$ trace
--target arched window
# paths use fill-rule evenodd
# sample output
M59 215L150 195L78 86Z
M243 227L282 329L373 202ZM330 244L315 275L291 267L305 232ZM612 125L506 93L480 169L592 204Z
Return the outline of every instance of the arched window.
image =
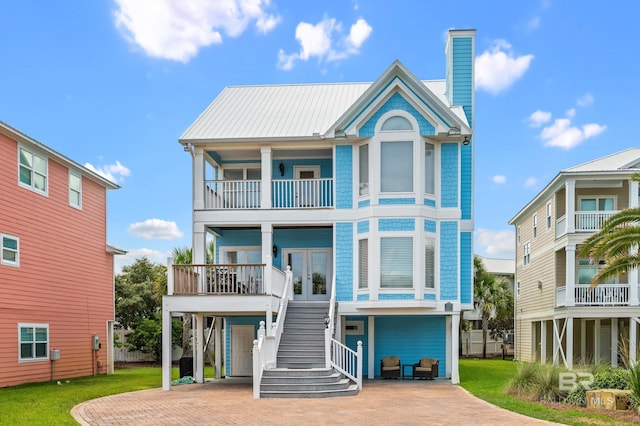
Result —
M413 130L413 127L409 120L401 116L393 116L389 118L382 124L381 129L383 131L409 131Z

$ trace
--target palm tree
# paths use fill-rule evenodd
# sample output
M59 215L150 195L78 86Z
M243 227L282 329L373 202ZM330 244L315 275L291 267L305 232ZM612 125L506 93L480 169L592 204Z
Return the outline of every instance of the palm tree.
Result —
M480 256L474 256L474 307L480 311L482 324L483 358L486 358L486 353L487 335L489 327L489 320L494 316L500 316L509 310L510 305L513 301L513 296L507 281L501 277L497 277L486 270Z
M595 287L600 283L627 273L630 269L640 267L640 257L638 253L638 246L640 242L640 208L636 207L620 211L605 221L601 230L587 239L580 247L579 255L583 257L589 257L596 260L603 259L607 262L594 276L591 283L591 287ZM640 173L635 173L631 179L640 183Z

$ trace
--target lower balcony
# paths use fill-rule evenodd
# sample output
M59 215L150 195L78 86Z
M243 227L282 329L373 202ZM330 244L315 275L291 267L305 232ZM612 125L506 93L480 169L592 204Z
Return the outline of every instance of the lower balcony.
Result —
M170 295L262 295L268 294L264 281L265 265L261 264L209 264L205 265L173 265L173 287L170 291Z
M573 292L573 301L570 300L570 294L567 294L567 286L561 286L556 288L556 307L569 306L628 306L630 299L630 284L601 284L593 288L588 284L575 284Z

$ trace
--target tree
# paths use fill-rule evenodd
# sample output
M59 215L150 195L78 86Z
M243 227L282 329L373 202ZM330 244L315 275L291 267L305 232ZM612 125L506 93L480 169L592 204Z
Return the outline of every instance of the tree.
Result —
M508 316L513 314L513 295L506 280L501 277L497 277L486 270L480 256L474 256L474 306L481 313L483 346L483 358L486 358L486 354L487 334L489 330L489 323L492 318L503 320ZM495 322L496 328L500 325Z
M592 278L591 287L608 280L627 273L630 269L640 267L640 256L637 251L640 243L640 208L631 208L622 211L610 217L603 225L601 230L590 237L580 246L579 255L583 257L589 257L593 260L605 259L606 263ZM632 180L640 183L640 172L632 175Z
M122 272L115 277L115 308L116 318L121 328L128 330L126 346L132 349L154 354L158 362L161 358L162 347L161 342L162 327L161 308L162 295L166 294L167 280L166 269L164 265L154 264L145 257L137 258L133 265L123 267ZM174 329L174 341L179 335L180 328L177 337Z

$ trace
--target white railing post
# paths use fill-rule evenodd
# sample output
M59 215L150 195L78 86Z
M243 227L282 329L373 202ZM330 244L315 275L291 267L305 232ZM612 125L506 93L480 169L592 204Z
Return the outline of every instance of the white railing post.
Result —
M565 247L566 265L565 279L566 291L566 305L564 306L570 307L575 306L575 275L576 245L568 245Z
M363 347L362 342L360 339L357 343L357 382L358 390L362 390L363 372L362 374L363 368Z
M172 257L168 257L167 260L167 294L169 295L173 295L174 291L174 270L173 266L174 258Z
M253 395L254 399L260 399L260 390L261 374L259 371L261 368L260 363L260 359L259 340L253 340L253 350L252 348L253 355Z

